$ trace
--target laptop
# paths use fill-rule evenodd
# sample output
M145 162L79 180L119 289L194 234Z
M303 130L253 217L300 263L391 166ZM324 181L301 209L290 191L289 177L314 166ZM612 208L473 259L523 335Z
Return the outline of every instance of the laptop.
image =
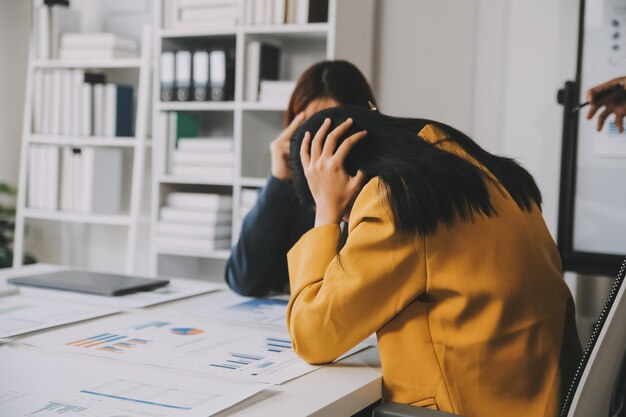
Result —
M133 276L94 272L75 270L66 270L54 272L41 273L25 276L6 279L11 284L84 293L110 296L118 296L143 291L148 291L168 285L168 280L146 278Z

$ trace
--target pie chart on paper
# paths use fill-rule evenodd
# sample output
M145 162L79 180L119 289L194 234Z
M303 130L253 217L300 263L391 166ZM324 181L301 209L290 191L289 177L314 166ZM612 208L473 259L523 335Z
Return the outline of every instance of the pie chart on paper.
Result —
M193 328L175 328L171 329L172 333L180 335L199 335L204 333L205 332L201 329Z

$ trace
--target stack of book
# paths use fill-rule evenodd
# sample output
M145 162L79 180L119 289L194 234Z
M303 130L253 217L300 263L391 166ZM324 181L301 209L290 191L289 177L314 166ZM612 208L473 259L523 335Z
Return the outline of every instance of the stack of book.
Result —
M190 30L199 29L203 30L218 29L228 30L236 26L241 20L241 0L166 0L164 10L164 24L166 28L170 28L182 30Z
M34 70L32 131L38 134L96 136L112 137L116 136L125 137L133 136L134 88L130 86L105 83L105 75L77 70Z
M171 157L170 173L173 175L190 178L224 178L228 179L233 177L234 167L233 138L218 138L212 137L202 138L196 137L190 138L180 137L177 142L177 148L173 150Z
M310 23L327 22L328 18L328 0L247 0L245 6L244 13L245 22L251 25L288 24L301 24Z
M138 55L138 45L135 40L112 33L86 33L77 32L73 33L62 33L60 40L60 47L59 58L71 60L88 60L101 59L103 60L121 58L136 58Z
M292 81L273 81L265 80L260 82L259 100L260 102L276 104L282 105L286 108L287 107L292 93L295 88L296 82Z
M178 252L183 251L194 253L200 253L229 248L231 243L232 196L216 194L180 192L172 192L166 196L165 205L160 208L159 219L156 229L156 243L158 248L163 251L174 250Z
M242 189L241 194L240 217L240 221L242 221L255 205L258 197L258 189L249 189L245 188L247 189Z
M116 214L120 212L122 177L122 151L118 149L94 148L76 149L72 148L33 144L29 149L28 190L28 207L47 210L60 210L83 213Z

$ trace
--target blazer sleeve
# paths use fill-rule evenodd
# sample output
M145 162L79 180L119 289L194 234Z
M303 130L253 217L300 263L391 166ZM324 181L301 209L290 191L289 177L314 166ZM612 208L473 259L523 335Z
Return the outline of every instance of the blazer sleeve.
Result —
M287 252L302 235L313 226L314 215L299 204L291 183L282 181L270 176L266 185L260 192L254 207L244 219L238 243L233 247L225 269L225 280L231 289L241 295L248 296L265 296L271 293L284 293L288 287Z
M378 179L373 179L363 189L355 201L349 220L349 233L345 245L337 255L337 248L340 238L340 229L338 225L327 225L315 228L306 233L291 250L288 255L291 296L287 312L287 324L295 352L309 363L328 363L344 353L379 329L427 289L423 238L396 232L389 207L383 196L378 191Z

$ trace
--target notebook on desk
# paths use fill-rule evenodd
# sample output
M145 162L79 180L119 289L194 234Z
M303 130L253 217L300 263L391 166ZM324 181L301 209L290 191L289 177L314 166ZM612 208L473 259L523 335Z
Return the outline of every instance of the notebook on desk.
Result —
M162 287L168 284L169 280L153 279L133 276L74 270L67 270L45 273L41 273L25 276L7 279L7 282L12 284L85 293L110 296L118 296L141 291L147 291Z

